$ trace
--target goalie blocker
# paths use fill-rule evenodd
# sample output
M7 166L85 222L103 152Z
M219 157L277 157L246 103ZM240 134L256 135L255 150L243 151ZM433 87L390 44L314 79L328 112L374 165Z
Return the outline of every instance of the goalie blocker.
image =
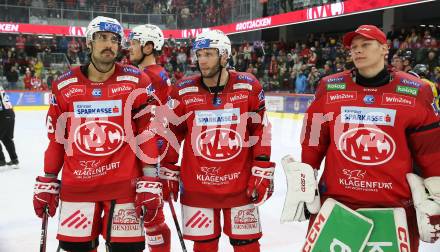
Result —
M333 251L342 251L346 252L357 251L407 252L411 251L410 250L409 238L405 212L404 208L359 209L355 211L340 203L332 199L328 199L324 203L321 209L311 227L307 236L305 244L302 250L304 252Z

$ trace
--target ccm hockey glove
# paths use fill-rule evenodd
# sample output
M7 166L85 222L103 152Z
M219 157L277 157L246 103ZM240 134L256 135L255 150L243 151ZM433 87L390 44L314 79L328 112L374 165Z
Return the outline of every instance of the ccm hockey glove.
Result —
M417 222L421 240L430 243L434 243L440 236L440 231L437 227L440 223L440 177L432 177L425 179L409 172L406 176L411 190L414 204L416 210Z
M274 177L275 163L267 161L253 161L252 173L248 182L247 191L246 190L247 195L256 206L258 206L262 204L271 197L274 189L274 185L273 180Z
M172 164L164 164L160 167L159 176L163 186L163 198L167 201L169 201L172 194L174 201L177 201L179 189L179 181L180 167Z
M287 192L281 218L281 223L292 221L303 221L308 219L310 213L315 214L319 212L320 208L320 197L316 179L316 175L317 171L307 164L295 161L291 155L288 155L282 158L282 165L285 172L287 183Z
M136 192L135 203L136 213L139 218L143 213L145 222L149 222L153 221L157 214L158 209L163 206L162 193L162 185L158 177L154 177L142 176L136 184Z
M59 203L59 195L60 181L55 177L46 177L38 176L34 187L33 204L35 212L38 217L42 218L44 213L47 207L48 213L52 218L55 215L57 207Z

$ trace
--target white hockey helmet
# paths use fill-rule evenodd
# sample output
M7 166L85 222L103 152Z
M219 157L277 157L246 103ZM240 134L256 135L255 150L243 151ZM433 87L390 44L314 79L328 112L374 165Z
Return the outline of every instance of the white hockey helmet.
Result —
M161 50L164 44L164 36L162 31L158 26L150 24L144 24L146 25L142 25L134 27L131 32L129 36L129 40L139 40L140 44L143 46L148 42L152 42L154 45L154 49L158 51Z
M231 44L230 40L222 31L218 30L209 30L203 32L196 36L196 38L194 42L192 50L196 52L201 49L210 48L214 48L218 49L219 55L227 54L228 58L231 56Z
M93 35L97 32L111 32L119 36L120 38L120 45L122 44L124 37L124 33L122 25L115 19L107 17L102 16L98 16L92 20L89 24L86 31L86 42L87 44L93 40Z

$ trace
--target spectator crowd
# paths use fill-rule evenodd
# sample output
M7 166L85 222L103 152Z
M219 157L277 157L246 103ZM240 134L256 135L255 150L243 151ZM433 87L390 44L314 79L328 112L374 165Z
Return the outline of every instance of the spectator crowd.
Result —
M342 46L341 34L310 34L306 40L286 43L282 41L271 42L255 41L232 45L232 56L229 63L230 67L240 71L252 73L259 79L265 90L275 92L306 93L314 93L319 80L323 77L353 67L348 51ZM0 79L4 87L11 89L17 89L44 90L50 88L52 82L63 70L53 70L53 63L45 60L49 55L56 54L65 55L71 65L81 64L88 61L87 49L84 38L62 37L42 38L32 35L8 35L0 35L1 42L0 49ZM387 34L390 49L388 59L390 66L403 71L409 71L417 64L424 64L428 67L427 78L436 83L440 83L440 64L439 49L440 29L435 26L419 26L415 27L394 29ZM156 60L167 70L174 81L197 72L194 55L191 51L192 39L180 40L168 38L161 53Z

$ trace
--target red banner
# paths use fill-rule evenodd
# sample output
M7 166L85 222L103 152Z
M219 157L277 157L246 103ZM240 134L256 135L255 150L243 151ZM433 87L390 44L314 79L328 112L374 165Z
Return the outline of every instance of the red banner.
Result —
M425 2L430 1L412 0L387 0L375 1L353 0L347 0L342 2L313 7L306 9L246 21L206 28L189 29L179 30L164 30L164 35L167 39L171 36L175 39L193 37L205 30L213 29L217 29L221 30L227 34L239 33L299 23L305 22L309 22L322 19L336 17L359 12L372 11L386 8ZM0 33L17 33L38 34L55 35L78 36L85 36L85 27L71 26L63 26L41 25L14 23L8 23L0 22Z

